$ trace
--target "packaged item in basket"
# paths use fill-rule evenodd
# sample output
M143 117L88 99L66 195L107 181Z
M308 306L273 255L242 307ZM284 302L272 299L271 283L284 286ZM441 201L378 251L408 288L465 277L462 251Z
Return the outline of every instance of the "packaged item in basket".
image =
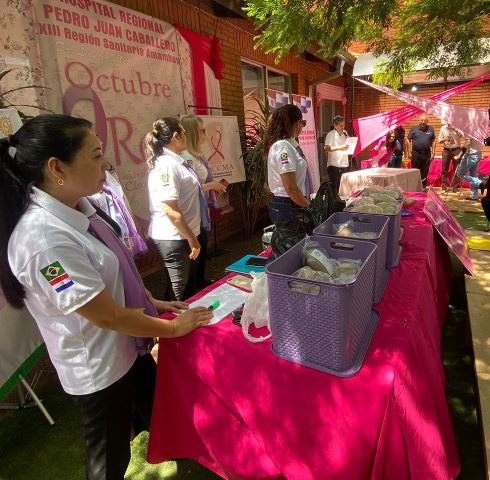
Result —
M383 213L382 209L378 206L374 204L360 204L348 209L352 212L363 213L384 214Z
M310 237L306 237L305 244L303 249L303 253L306 265L312 268L313 270L325 272L332 276L335 275L336 267L336 261L328 257L325 250L319 246L318 242L310 240Z
M313 270L310 266L305 266L293 273L294 278L295 277L312 280L332 283L333 281L331 276L327 273ZM319 286L311 285L299 282L290 282L289 286L292 291L303 293L313 294L315 295L319 293Z
M339 224L332 224L332 234L336 235L349 237L353 236L354 230L354 224L352 220L347 220L349 221Z
M400 210L400 206L399 204L395 204L388 202L380 202L375 205L382 209L382 213L385 214L390 215L397 214Z
M369 204L373 205L375 203L373 198L372 198L368 196L359 196L361 197L351 198L347 201L346 208L349 209L356 206L361 205Z
M320 271L314 271L310 266L305 266L293 273L294 277L318 281L328 282L332 282L332 278L328 273Z
M394 203L392 204L396 205L399 203L397 199L385 193L379 192L370 192L369 197L373 198L376 204L383 202L386 203Z
M340 284L351 283L355 280L358 274L362 264L361 260L343 259L338 259L337 274L334 280L335 282Z

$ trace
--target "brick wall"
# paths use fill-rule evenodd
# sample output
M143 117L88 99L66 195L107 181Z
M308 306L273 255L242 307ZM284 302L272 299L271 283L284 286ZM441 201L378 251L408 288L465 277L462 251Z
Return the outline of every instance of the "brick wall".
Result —
M357 82L355 82L354 114L354 118L362 117L386 111L405 106L406 104L395 99L395 98L377 91L367 86L362 86ZM490 83L487 81L471 88L451 98L447 103L471 107L488 108L490 101ZM415 93L408 89L406 91L421 97L429 97L444 90L443 85L433 85L429 86L418 86L418 90ZM429 122L434 128L437 137L441 126L440 119L429 115ZM407 134L411 127L419 123L416 117L404 125ZM436 150L436 156L440 156L442 152L442 146L438 144ZM483 153L484 157L490 155L490 148L484 148ZM456 83L450 83L448 88L455 87ZM365 158L368 155L365 151L361 158Z
M242 94L242 80L240 62L242 58L247 59L284 71L292 76L293 84L293 93L304 95L308 94L307 83L327 74L330 66L323 62L310 62L297 55L287 55L278 64L274 62L276 56L254 49L253 37L257 34L252 23L246 19L218 18L213 15L212 2L208 0L112 0L112 2L163 20L173 25L177 24L187 29L209 36L217 35L221 39L222 51L222 59L224 63L223 78L220 82L222 102L222 107L230 111L224 113L238 116L239 125L244 126L244 112ZM231 198L231 203L235 210L231 213L224 216L217 222L217 231L218 243L227 238L243 230L243 223L239 198Z

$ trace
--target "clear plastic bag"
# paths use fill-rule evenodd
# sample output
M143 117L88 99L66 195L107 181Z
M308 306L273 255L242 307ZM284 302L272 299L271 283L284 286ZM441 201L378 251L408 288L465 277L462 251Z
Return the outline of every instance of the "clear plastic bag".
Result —
M327 273L331 276L335 275L336 265L336 261L328 257L326 250L321 247L318 242L312 241L307 235L304 246L303 251L305 264L314 270Z
M354 222L351 220L347 220L349 221L339 224L332 224L332 234L340 236L350 237L354 236Z
M264 272L260 273L250 272L253 278L252 283L252 291L248 296L244 306L241 321L243 335L248 340L253 343L261 342L271 337L270 332L267 336L254 337L249 334L249 328L253 323L257 328L266 327L270 330L270 323L268 301L268 295L267 278Z

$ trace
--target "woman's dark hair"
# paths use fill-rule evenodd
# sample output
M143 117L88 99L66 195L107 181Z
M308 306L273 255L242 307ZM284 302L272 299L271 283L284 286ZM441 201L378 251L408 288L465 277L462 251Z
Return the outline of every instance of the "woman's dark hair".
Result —
M145 152L147 159L147 164L150 169L154 168L156 158L163 154L163 148L170 143L175 132L182 134L182 128L178 119L171 117L163 117L155 121L152 126L152 130L145 136Z
M387 148L394 145L395 144L397 140L396 131L394 130L389 130L386 136L385 143L385 147ZM395 137L392 142L390 139L392 135Z
M263 148L262 152L264 156L267 156L270 148L278 140L291 138L294 124L303 118L301 111L296 105L289 104L275 110L272 114L267 127Z
M25 294L24 289L12 272L8 260L8 243L11 235L20 218L26 210L30 202L30 190L32 185L40 185L43 180L43 167L50 157L55 157L68 164L72 162L75 155L80 148L92 124L88 120L57 114L46 114L30 119L13 135L6 139L0 140L0 286L8 303L15 308L23 308ZM10 146L16 150L13 158L9 151Z
M336 115L338 116L334 116L333 121L333 126L335 126L343 122L344 122L344 117L340 116L342 115Z

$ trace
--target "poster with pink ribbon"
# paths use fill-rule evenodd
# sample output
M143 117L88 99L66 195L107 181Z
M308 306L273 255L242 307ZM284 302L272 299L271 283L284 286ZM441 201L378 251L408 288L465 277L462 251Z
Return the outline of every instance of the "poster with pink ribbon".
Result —
M213 172L214 179L218 181L225 178L229 184L245 181L246 179L241 147L237 116L209 116L201 115L206 132L206 142L203 148L203 152L209 163Z
M469 249L464 230L446 205L432 188L430 187L424 207L424 213L445 242L452 251L471 275L473 275L472 261L469 253Z

